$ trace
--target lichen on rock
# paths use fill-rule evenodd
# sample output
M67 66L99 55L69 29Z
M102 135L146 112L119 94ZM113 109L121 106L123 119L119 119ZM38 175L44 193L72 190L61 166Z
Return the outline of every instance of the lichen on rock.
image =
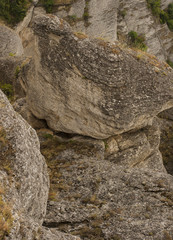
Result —
M21 76L24 81L27 103L31 111L37 118L46 120L49 127L57 131L80 134L102 139L135 129L138 129L152 123L152 119L160 112L172 106L172 72L168 66L147 55L138 59L136 51L125 49L118 45L96 39L84 38L80 39L73 34L68 24L59 20L56 16L52 16L37 14L33 20L32 24L32 28L34 32L33 51L38 53L22 70Z
M9 235L8 239L18 240L27 237L28 240L33 238L33 232L38 230L42 223L46 210L47 197L48 195L49 181L47 173L47 167L44 159L39 150L39 143L35 131L23 120L21 116L16 113L2 92L0 90L0 127L1 125L0 134L0 156L1 166L0 168L1 172L0 176L4 189L4 196L7 201L11 203L11 212L13 220L13 224L8 234Z

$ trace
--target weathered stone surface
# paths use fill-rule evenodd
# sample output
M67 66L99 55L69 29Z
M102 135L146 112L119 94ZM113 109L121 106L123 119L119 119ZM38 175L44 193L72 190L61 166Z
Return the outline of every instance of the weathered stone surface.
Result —
M118 39L122 39L127 37L127 34L131 31L135 31L139 34L145 35L146 39L146 43L148 47L148 51L163 60L171 59L173 62L173 51L172 47L173 43L173 34L168 28L166 24L161 25L158 19L152 15L151 9L148 9L146 0L128 0L130 1L122 0L102 0L101 2L97 0L90 0L86 3L85 0L78 0L70 3L68 10L64 7L55 10L58 17L61 17L69 20L75 31L83 32L93 37L101 37L113 41L117 40L117 32L118 34ZM170 0L161 0L161 8L163 9L167 8L168 4L173 2ZM62 3L65 7L65 1L64 4Z
M43 120L37 119L31 112L28 108L26 101L26 99L24 98L19 98L21 99L17 99L14 103L13 106L14 110L20 114L34 129L38 129L47 127L47 125L45 121Z
M171 107L173 103L172 96L172 72L170 68L165 65L158 62L154 57L141 52L137 52L130 50L99 40L90 40L84 36L79 34L73 35L68 25L64 22L60 21L57 17L39 14L34 19L32 25L35 35L35 39L32 43L34 55L33 59L23 67L21 75L26 91L26 98L29 108L37 118L46 120L50 128L59 131L90 136L96 138L105 138L134 129L141 128L151 123L154 116L165 109Z
M6 27L2 25L0 25L0 57L9 57L10 55L17 56L21 56L23 52L23 47L21 41L21 40L17 34L12 30L11 29Z
M23 49L22 42L18 34L17 34L11 29L5 26L1 25L0 26L0 83L10 83L12 84L14 82L15 78L16 69L22 60L20 59L22 54L23 54Z
M162 153L164 165L168 173L173 175L173 137L173 110L171 107L171 109L164 111L160 114L159 115L160 118L161 134L160 149L161 153Z
M127 35L130 31L135 31L139 34L144 35L146 39L146 43L148 47L148 52L149 52L155 55L162 60L167 60L167 58L173 59L172 58L173 34L168 28L166 24L161 25L159 21L159 20L154 17L153 17L152 13L150 9L148 9L146 0L141 0L137 1L135 0L131 0L127 2L126 0L120 0L118 20L118 32L121 34ZM166 5L165 3L164 6Z
M91 0L87 1L83 0L76 0L78 1L71 2L69 6L69 11L67 11L63 8L59 8L59 9L60 10L56 11L56 16L65 18L68 16L71 23L72 23L74 31L80 32L84 32L90 36L104 38L108 39L112 41L113 41L117 39L117 9L119 4L119 0L105 0L107 1ZM62 5L67 5L65 4L67 3L62 1Z
M50 230L47 228L42 228L41 235L42 236L40 236L42 240L80 240L80 238L79 237L71 236L73 235L63 233L55 229L56 230L52 229Z
M172 4L172 0L161 0L161 5L162 9L168 8L167 7L171 2Z
M87 240L104 239L111 240L116 239L129 240L134 239L161 240L173 237L173 227L172 223L173 212L172 208L173 200L173 177L167 174L163 167L160 155L158 156L159 135L157 122L154 122L153 126L145 128L142 131L123 134L114 138L117 143L113 149L112 140L101 141L76 137L64 140L56 135L45 135L39 131L39 135L41 142L41 150L47 161L50 177L51 185L47 213L44 223L44 225L55 231L55 230L73 234ZM115 158L118 153L122 154L119 158ZM112 148L109 148L110 144Z
M48 198L49 180L45 160L40 153L40 148L38 139L36 133L26 121L18 114L14 110L4 95L0 90L0 163L0 185L4 190L1 194L3 198L9 205L13 220L13 224L10 229L10 235L6 237L2 235L2 239L20 240L23 239L32 240L41 226L46 212L47 196Z

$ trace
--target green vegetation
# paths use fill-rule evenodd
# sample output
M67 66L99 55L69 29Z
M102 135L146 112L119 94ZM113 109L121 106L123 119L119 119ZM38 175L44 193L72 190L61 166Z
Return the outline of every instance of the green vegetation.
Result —
M163 10L161 10L161 0L147 0L147 4L148 6L151 10L153 15L157 17L159 17L161 25L162 24L167 23L168 26L171 31L173 31L173 3L169 4L167 9Z
M121 18L125 18L125 17L127 13L125 9L119 12L119 14L123 17Z
M21 67L19 66L17 66L15 70L15 76L17 79L21 70Z
M89 20L90 16L89 15L89 1L91 0L85 0L85 6L83 15L83 19L84 21L85 27L88 27L90 25Z
M159 16L160 15L161 7L161 0L147 0L147 4L150 9L151 7L152 13L154 16Z
M45 9L47 13L51 13L52 11L53 6L54 4L53 0L41 0L42 3L44 8L45 8Z
M12 100L14 94L13 93L13 88L11 84L5 83L1 83L0 81L0 88L8 98L10 100Z
M147 47L145 43L145 37L137 34L135 31L130 31L128 34L131 46L142 50L142 51L146 51L147 49Z
M173 62L172 61L168 59L167 62L170 66L172 69L173 67Z
M21 21L25 16L29 5L31 1L32 0L0 0L0 17L6 21L8 23L13 25Z

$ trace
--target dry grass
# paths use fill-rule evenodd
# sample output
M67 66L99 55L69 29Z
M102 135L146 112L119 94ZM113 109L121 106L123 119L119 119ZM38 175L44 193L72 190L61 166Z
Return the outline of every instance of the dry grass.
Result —
M9 176L12 172L12 163L11 159L14 154L14 151L12 147L8 141L6 137L6 133L4 129L3 129L1 125L0 128L0 170L6 171Z
M5 236L8 236L11 230L13 224L13 220L11 212L11 208L10 208L9 204L4 201L3 196L4 192L5 192L3 188L0 185L0 240L4 240Z
M74 32L74 34L78 39L82 40L87 38L89 37L85 34L81 32Z

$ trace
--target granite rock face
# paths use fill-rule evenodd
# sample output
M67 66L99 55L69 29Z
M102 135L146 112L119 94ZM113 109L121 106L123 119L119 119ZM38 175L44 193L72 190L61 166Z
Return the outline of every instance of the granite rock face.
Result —
M9 204L13 221L10 231L10 235L6 237L2 235L2 239L9 239L18 240L26 238L29 240L33 239L39 228L42 225L43 219L46 213L46 208L49 186L49 180L47 172L47 168L44 157L41 155L39 147L39 142L35 131L31 127L20 115L15 112L2 92L0 90L0 162L1 160L0 169L0 184L3 189L0 195L3 195L3 199Z
M21 60L22 59L20 59L23 53L23 49L22 42L18 34L15 33L15 31L5 26L1 25L0 26L0 82L3 83L10 83L14 82L15 76L15 72L18 65Z
M172 221L173 212L172 208L173 200L173 191L172 176L167 174L163 166L162 159L158 149L159 145L159 127L155 118L152 126L136 132L127 133L112 137L104 141L81 137L75 137L67 139L63 139L57 135L47 136L42 132L38 133L41 143L41 152L45 157L48 165L50 177L50 192L46 217L44 221L44 225L54 231L61 231L78 236L85 240L104 239L108 240L119 239L125 240L138 239L156 240L169 239L173 238L173 228Z
M159 20L155 17L153 16L151 11L147 6L146 0L138 0L140 1L132 0L128 1L128 2L124 0L120 0L118 20L118 29L117 29L120 35L122 35L127 36L130 31L135 31L139 34L144 35L146 39L146 44L148 47L148 51L156 56L161 60L163 61L168 59L168 58L172 59L173 34L168 28L166 24L160 24ZM168 6L168 3L165 3L165 1L162 1L166 7Z
M19 114L14 111L4 94L0 90L0 239L5 240L21 240L25 239L30 240L37 239L54 240L52 239L73 240L80 240L80 238L56 231L52 233L49 229L42 227L43 220L46 214L48 194L49 190L49 180L46 163L44 158L41 154L39 141L35 131Z
M0 57L8 57L9 55L20 56L21 56L23 52L23 48L22 43L20 38L14 31L9 28L5 27L7 26L0 25L0 30L1 28L0 35L0 40L1 38L0 45Z
M152 120L159 112L171 107L173 103L172 96L172 71L167 65L159 62L154 57L141 52L134 51L129 49L124 49L120 46L111 44L101 40L91 40L80 34L72 34L70 27L64 21L60 20L55 16L49 16L39 14L34 17L32 24L32 29L34 32L34 36L32 44L34 55L30 62L23 67L21 71L21 80L26 92L26 100L30 110L37 118L46 120L49 127L57 131L69 133L74 133L101 139L105 138L131 130L141 128L152 123Z
M113 41L113 40L117 39L117 14L118 10L117 9L119 4L119 0L106 0L108 1L91 0L87 1L83 0L80 0L76 1L70 1L67 3L64 1L56 5L59 5L59 8L55 9L56 15L61 18L61 17L66 19L66 20L70 21L74 28L74 31L80 32L84 32L90 36L104 38L108 39ZM68 12L67 9L67 4L68 4ZM64 7L61 6L64 5Z
M158 19L152 15L151 9L148 9L146 0L128 0L130 1L122 0L102 0L101 2L97 0L91 0L87 1L83 0L78 0L76 1L61 1L61 3L57 2L56 7L54 10L57 16L65 19L69 21L72 26L74 31L83 32L93 37L101 37L113 41L117 40L117 34L119 39L127 38L128 33L131 31L135 31L139 34L144 35L146 39L146 43L148 47L148 52L149 52L155 55L161 60L165 60L169 59L173 60L172 50L173 40L173 34L168 28L166 24L161 25ZM170 0L161 0L161 8L163 9L167 8L169 3L173 2Z

